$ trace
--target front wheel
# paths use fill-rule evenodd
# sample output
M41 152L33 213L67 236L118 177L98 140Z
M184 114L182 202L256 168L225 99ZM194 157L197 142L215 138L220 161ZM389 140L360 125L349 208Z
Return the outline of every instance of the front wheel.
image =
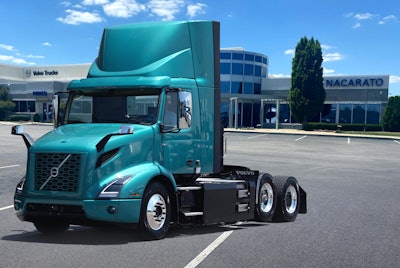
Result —
M171 216L171 208L169 194L164 185L158 182L152 182L147 188L143 196L142 202L140 219L139 224L139 229L141 234L144 238L149 240L154 239L160 239L164 238L167 233L169 229Z
M298 214L300 206L300 193L299 186L297 180L293 177L274 177L273 180L275 187L276 185L277 201L277 205L275 214L272 220L276 221L291 222L295 220Z
M270 221L274 214L276 206L276 201L275 188L273 184L271 175L266 173L261 175L261 178L259 184L258 196L256 208L256 220L264 222Z

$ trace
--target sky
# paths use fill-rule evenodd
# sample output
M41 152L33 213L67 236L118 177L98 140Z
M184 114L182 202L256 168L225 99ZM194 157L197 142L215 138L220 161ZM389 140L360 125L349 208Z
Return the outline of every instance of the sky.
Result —
M103 28L111 26L130 23L154 21L197 20L213 20L221 22L221 48L241 47L246 50L263 54L269 57L269 68L268 73L270 77L290 77L295 47L302 37L313 38L319 41L322 46L324 75L390 75L389 96L400 95L400 0L216 0L48 0L0 0L0 63L21 66L41 66L92 63L97 56Z

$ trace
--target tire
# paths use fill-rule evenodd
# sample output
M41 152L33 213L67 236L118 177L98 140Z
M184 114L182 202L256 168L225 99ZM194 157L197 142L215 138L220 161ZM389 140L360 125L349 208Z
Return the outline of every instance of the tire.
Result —
M164 238L168 231L170 226L171 212L171 206L170 201L169 194L164 185L158 182L153 182L148 185L143 196L141 208L141 212L139 224L139 230L142 236L146 240L151 240L160 239Z
M276 200L275 187L273 183L271 175L265 173L260 176L259 188L257 194L258 194L258 198L256 206L256 221L266 222L270 221L273 216L275 212L276 206Z
M281 222L291 222L295 220L298 214L300 206L300 195L299 186L297 180L293 177L274 177L273 182L276 187L276 193L277 197L276 208L275 214L272 221Z
M69 223L61 221L43 220L39 220L41 221L36 221L35 220L34 225L38 231L44 234L52 234L50 235L56 234L60 234L66 231L69 227Z

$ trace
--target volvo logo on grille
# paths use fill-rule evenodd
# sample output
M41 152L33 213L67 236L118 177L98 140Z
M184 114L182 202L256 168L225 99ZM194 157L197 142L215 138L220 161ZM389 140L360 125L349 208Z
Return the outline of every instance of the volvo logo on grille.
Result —
M69 154L59 165L58 167L52 167L50 171L50 175L47 179L42 185L39 189L42 190L49 181L53 178L57 177L59 172L59 170L71 156L71 154Z
M55 178L56 177L58 176L59 171L58 167L53 167L52 169L51 167L50 173L51 177Z

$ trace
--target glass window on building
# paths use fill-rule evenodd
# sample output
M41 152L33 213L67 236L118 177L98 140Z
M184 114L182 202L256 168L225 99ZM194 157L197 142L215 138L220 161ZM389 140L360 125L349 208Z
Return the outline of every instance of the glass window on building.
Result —
M380 115L381 105L379 104L367 104L367 124L379 124Z
M35 105L35 101L13 101L15 105L13 112L32 112L30 113L36 112Z
M221 52L220 55L220 59L229 59L230 61L231 57L231 53L225 52Z
M354 104L353 107L353 119L352 123L355 124L363 124L365 123L366 111L366 105L364 104Z
M239 75L243 75L243 64L239 63L232 63L232 74Z
M267 68L266 67L262 67L261 72L261 77L262 77L266 78L267 76Z
M263 58L263 64L268 64L268 59L264 57Z
M259 103L253 103L253 127L257 127L260 123L260 112L261 104Z
M254 94L261 94L261 84L259 83L254 83Z
M339 107L339 123L351 123L352 105L353 104L340 104Z
M221 81L220 85L221 87L221 93L228 94L230 93L230 82L225 81Z
M252 127L253 125L252 119L253 119L252 103L243 103L242 123L241 126L244 127Z
M264 122L267 123L275 123L276 121L276 104L274 103L264 103Z
M253 94L253 83L251 83L245 82L243 88L243 94Z
M244 83L240 82L232 82L231 93L232 94L242 94L242 84Z
M231 74L231 64L229 63L220 63L220 73L223 74Z
M259 62L261 63L262 61L262 57L261 56L257 56L256 54L255 59L256 60L254 61Z
M229 123L229 102L221 102L221 108L220 113L221 123L224 127L228 127Z
M336 104L324 104L324 106L321 118L321 122L328 123L335 123L336 117Z
M243 61L243 53L232 53L232 59L235 60L239 60Z
M252 54L245 54L245 60L248 61L254 61L254 55Z
M253 76L254 72L254 65L250 64L245 64L244 67L244 75Z
M279 109L279 119L280 123L288 123L293 122L289 119L291 119L290 108L288 104L280 104Z
M259 77L261 77L261 66L257 65L255 65L255 67L254 76Z

